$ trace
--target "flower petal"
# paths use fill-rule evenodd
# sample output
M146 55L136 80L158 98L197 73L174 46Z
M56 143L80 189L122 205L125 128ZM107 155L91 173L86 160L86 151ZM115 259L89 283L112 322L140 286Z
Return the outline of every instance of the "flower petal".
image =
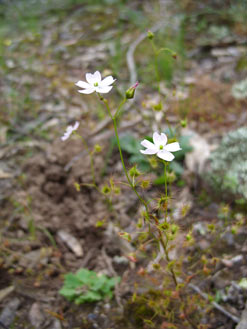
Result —
M157 154L158 157L166 161L171 161L175 158L173 154L165 150L161 150L163 151L159 151Z
M166 145L167 143L167 138L166 134L162 133L161 132L161 137L163 145Z
M107 93L111 90L113 86L108 86L102 87L98 86L100 87L95 87L95 91L99 93Z
M98 71L97 71L93 74L93 78L95 79L95 82L99 82L97 83L101 82L102 77L101 79L101 73Z
M109 76L103 79L103 80L99 82L99 87L103 87L111 85L116 79L112 79L114 78L111 76Z
M166 151L171 152L175 152L181 150L181 148L178 142L174 142L174 143L167 144L164 148Z
M73 127L73 130L77 130L79 126L79 122L77 121L76 121Z
M158 148L151 142L145 139L146 140L143 140L140 144L144 147L149 148L147 149L152 149L158 151Z
M88 83L92 86L94 86L95 83L99 83L101 80L101 75L99 71L97 71L93 74L89 73L86 73L86 79Z
M61 138L62 141L64 141L68 139L70 137L72 130L67 129L72 126L68 126L70 127L67 127L66 131L62 137Z
M70 135L71 134L68 134L64 133L64 134L61 138L62 141L64 141L68 139Z
M85 74L87 82L91 85L94 85L95 82L93 74L89 73L86 73L86 76Z
M165 146L167 142L167 136L163 133L159 134L158 132L154 132L153 137L154 144L159 146L161 145Z
M144 150L140 150L140 151L142 154L146 154L150 155L158 153L157 152L157 150L153 149L148 149Z
M84 81L77 81L79 82L75 83L75 85L81 88L85 88L86 89L91 88L91 85L88 83Z
M86 89L82 90L78 90L79 93L88 94L93 93L95 90L95 88L91 88L93 87Z
M67 125L66 132L67 133L71 133L73 130L73 126L69 125L68 127Z
M89 73L86 73L86 79L88 83L92 86L94 86L95 83L99 83L101 80L101 75L99 71L97 71L93 74Z

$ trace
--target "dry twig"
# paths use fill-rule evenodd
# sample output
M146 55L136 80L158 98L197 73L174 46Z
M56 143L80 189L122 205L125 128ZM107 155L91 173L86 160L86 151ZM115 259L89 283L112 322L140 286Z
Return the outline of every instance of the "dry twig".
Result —
M239 323L240 319L226 310L216 302L211 302L211 303L215 308L228 317L234 322L237 323ZM189 287L196 292L206 300L209 301L208 295L206 293L202 292L200 288L195 285L191 283L189 283L188 286Z

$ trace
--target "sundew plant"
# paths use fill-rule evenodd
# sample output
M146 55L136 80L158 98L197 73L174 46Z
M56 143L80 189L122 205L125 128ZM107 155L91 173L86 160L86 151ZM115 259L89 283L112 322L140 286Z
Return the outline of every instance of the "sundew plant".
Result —
M156 249L154 255L147 254L150 258L149 265L141 270L140 275L149 277L151 272L165 274L159 298L149 295L144 298L145 302L144 309L149 308L149 318L144 319L147 326L152 327L156 317L169 319L165 328L198 328L199 318L197 307L201 307L199 302L192 298L188 286L191 279L183 270L183 260L174 258L171 254L176 245L180 228L173 218L171 210L171 204L174 197L170 193L170 187L172 171L169 166L175 158L177 152L182 150L178 137L174 134L169 138L163 130L149 132L150 137L144 136L138 140L140 154L163 165L163 186L162 191L158 199L152 200L147 199L145 191L151 183L140 171L136 165L129 169L125 162L118 127L125 104L134 97L138 90L138 81L126 91L117 108L112 108L109 101L104 97L120 82L111 76L102 77L101 73L97 70L93 73L86 73L85 80L80 80L75 83L83 97L93 93L97 99L104 107L106 112L114 127L115 138L123 170L126 180L124 184L130 188L138 200L142 208L141 216L136 224L136 235L140 237L138 246L135 240L136 251L127 256L131 261L136 262L138 252L145 252L148 245L153 245ZM61 138L64 143L73 134L81 139L91 161L92 184L86 184L94 188L110 202L109 194L120 192L112 180L101 189L95 179L94 154L100 150L100 146L96 145L91 151L85 139L77 133L80 122L75 122L73 126L69 126ZM160 91L160 78L157 58L162 51L168 52L175 61L177 55L171 50L166 48L157 49L153 40L154 34L149 31L147 37L151 43L155 58L156 86L159 98L156 108L162 109L164 100ZM123 231L118 235L132 244L132 234ZM189 245L193 243L192 233L188 231L184 245ZM88 300L81 289L78 301ZM166 118L166 128L170 131L174 131L168 120ZM131 299L134 304L139 298L136 292ZM178 126L186 127L186 119L179 122ZM75 298L73 290L71 299ZM80 189L79 183L75 188ZM152 202L156 204L155 209Z

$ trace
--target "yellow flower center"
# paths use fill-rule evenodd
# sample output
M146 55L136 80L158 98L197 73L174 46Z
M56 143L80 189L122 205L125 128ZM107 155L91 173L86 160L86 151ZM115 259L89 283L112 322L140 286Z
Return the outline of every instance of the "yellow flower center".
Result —
M163 145L160 145L159 148L161 150L164 148Z

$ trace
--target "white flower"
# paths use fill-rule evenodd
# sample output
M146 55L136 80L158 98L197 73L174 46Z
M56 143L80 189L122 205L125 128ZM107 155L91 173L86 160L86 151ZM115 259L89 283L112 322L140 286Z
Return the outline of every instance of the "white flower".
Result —
M93 74L89 73L86 74L86 78L87 82L83 81L78 81L75 85L81 88L83 88L83 90L79 90L77 91L81 93L88 94L92 93L95 91L98 93L107 93L111 90L113 86L109 86L116 80L111 76L106 77L102 81L101 75L99 71L97 71Z
M79 122L77 120L74 125L75 126L69 126L66 128L66 132L64 134L61 138L62 141L64 141L68 139L73 131L77 130L79 126Z
M146 147L146 150L140 150L141 153L146 154L152 155L155 154L160 158L166 161L171 161L174 159L174 155L170 152L175 152L181 150L180 146L178 142L174 142L169 144L167 144L167 136L163 133L159 134L158 132L154 132L153 137L153 143L145 139L141 143L142 146Z

